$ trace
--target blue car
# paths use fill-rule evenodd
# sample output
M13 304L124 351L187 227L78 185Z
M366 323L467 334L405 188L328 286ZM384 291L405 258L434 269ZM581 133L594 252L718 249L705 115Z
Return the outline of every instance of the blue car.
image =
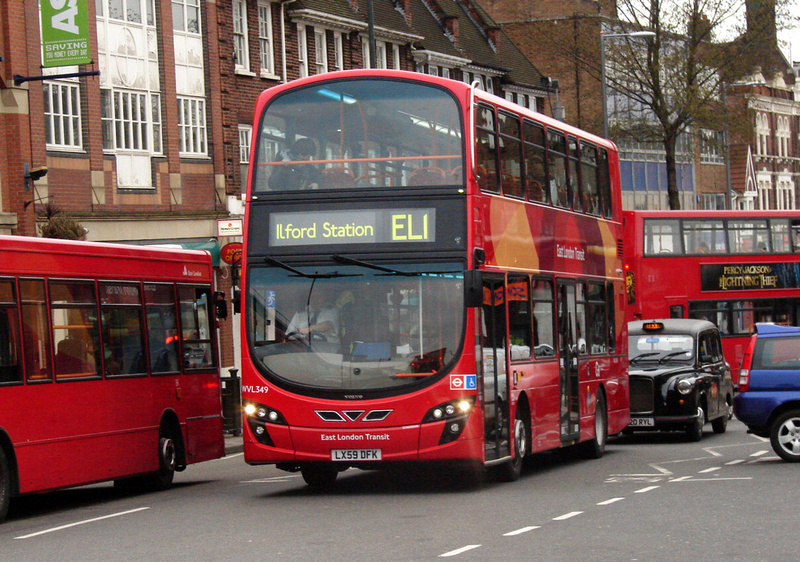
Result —
M756 324L757 333L753 335L743 357L738 383L739 393L734 400L734 415L748 427L749 432L765 438L769 437L773 448L780 457L789 462L800 462L800 327L765 324Z

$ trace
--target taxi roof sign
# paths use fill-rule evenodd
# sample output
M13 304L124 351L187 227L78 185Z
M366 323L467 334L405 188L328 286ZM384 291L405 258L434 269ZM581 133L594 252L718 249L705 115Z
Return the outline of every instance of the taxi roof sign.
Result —
M643 325L643 330L647 330L651 331L662 330L664 329L664 324L661 322L652 321L650 322L645 322Z

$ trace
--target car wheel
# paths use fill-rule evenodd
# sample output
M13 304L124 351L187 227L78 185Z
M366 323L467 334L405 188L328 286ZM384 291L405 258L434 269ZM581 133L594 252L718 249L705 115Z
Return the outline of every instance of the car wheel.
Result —
M778 455L787 462L800 462L800 410L793 410L780 415L772 424L770 439L773 448Z
M608 419L606 403L604 395L602 391L598 391L595 415L595 436L592 440L585 442L581 445L583 454L588 458L597 459L603 457L608 435Z
M705 424L705 412L700 404L697 409L697 418L694 423L687 427L686 431L690 441L701 441L703 433L703 428Z

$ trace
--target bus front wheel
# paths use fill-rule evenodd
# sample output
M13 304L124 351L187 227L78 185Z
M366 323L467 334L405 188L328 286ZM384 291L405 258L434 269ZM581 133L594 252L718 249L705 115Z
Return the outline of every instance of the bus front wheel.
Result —
M301 467L301 473L306 484L313 488L323 489L331 487L335 482L338 474L338 470L335 466L326 464L309 464Z

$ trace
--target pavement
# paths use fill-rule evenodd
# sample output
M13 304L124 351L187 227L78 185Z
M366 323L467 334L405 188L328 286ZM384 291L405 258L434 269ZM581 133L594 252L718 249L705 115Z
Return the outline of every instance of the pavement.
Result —
M225 446L225 451L226 455L230 455L240 453L243 451L243 439L241 435L233 435L232 433L224 432Z

